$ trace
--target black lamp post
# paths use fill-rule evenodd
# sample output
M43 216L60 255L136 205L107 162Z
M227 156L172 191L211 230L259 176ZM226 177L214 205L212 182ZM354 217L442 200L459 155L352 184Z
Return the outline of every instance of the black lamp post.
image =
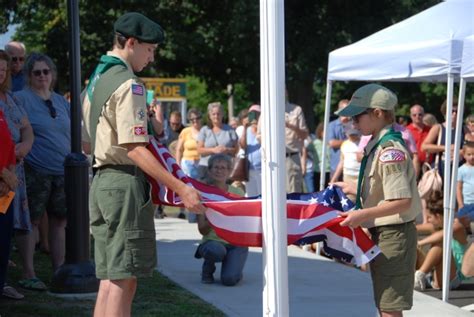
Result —
M56 293L75 294L97 292L98 288L98 281L95 275L94 264L90 261L89 230L88 190L89 184L89 163L87 157L81 152L81 116L80 93L81 76L80 65L79 24L79 10L77 0L68 0L68 27L70 36L69 43L70 77L71 107L71 153L65 158L65 185L67 209L66 248L66 254L65 263L54 273L50 292Z

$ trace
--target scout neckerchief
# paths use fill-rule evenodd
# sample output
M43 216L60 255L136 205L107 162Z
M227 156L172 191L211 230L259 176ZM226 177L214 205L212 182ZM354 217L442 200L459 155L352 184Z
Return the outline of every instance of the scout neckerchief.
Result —
M97 127L102 110L107 101L114 92L120 85L130 79L136 78L133 72L130 71L125 63L117 57L105 55L101 57L99 64L91 77L87 90L91 106L89 118L90 122L91 149L93 154L95 152L96 135ZM95 156L93 155L93 165L95 161Z
M374 145L369 153L365 154L361 162L361 166L360 168L358 180L357 191L356 202L355 209L361 209L361 194L362 184L364 176L364 173L368 159L368 158L375 150L379 145L391 140L400 142L401 144L405 145L401 133L394 131L392 126Z
M121 65L126 68L127 68L126 64L119 58L114 56L106 55L102 55L101 57L98 65L89 79L89 83L87 87L87 92L89 100L92 100L92 95L96 84L101 75L114 66Z

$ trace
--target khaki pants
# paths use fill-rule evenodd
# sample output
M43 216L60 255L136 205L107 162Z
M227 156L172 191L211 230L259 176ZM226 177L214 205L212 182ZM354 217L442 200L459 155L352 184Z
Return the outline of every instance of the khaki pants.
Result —
M287 193L298 192L303 193L303 178L300 159L300 154L294 154L286 157L286 164L287 178L286 189Z

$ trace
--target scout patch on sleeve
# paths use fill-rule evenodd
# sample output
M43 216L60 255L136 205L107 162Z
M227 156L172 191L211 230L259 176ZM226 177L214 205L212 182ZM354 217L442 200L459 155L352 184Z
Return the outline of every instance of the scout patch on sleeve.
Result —
M379 157L379 161L382 163L402 162L406 160L406 156L404 152L400 150L391 148L392 149L387 149L383 150Z
M134 126L133 129L133 134L137 136L146 135L147 135L147 131L146 127L142 126Z
M145 111L142 109L138 109L136 115L137 113L137 117L141 122L145 117Z
M132 92L132 94L137 95L144 95L144 89L142 85L136 84L132 84L131 88Z

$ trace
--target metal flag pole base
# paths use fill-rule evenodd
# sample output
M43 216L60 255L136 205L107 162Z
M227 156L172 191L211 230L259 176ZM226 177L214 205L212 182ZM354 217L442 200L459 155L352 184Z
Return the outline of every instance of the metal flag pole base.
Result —
M55 272L53 277L50 291L51 293L68 294L76 294L97 293L99 282L95 274L95 267L91 261L84 262L71 264L64 264Z
M89 223L88 195L89 181L89 162L86 156L81 153L72 153L67 156L64 164L65 168L65 185L67 212L66 243L66 256L65 263L55 271L52 281L51 292L56 293L88 293L97 292L99 284L95 274L95 268L93 264L90 260L90 253L89 242L90 238Z

